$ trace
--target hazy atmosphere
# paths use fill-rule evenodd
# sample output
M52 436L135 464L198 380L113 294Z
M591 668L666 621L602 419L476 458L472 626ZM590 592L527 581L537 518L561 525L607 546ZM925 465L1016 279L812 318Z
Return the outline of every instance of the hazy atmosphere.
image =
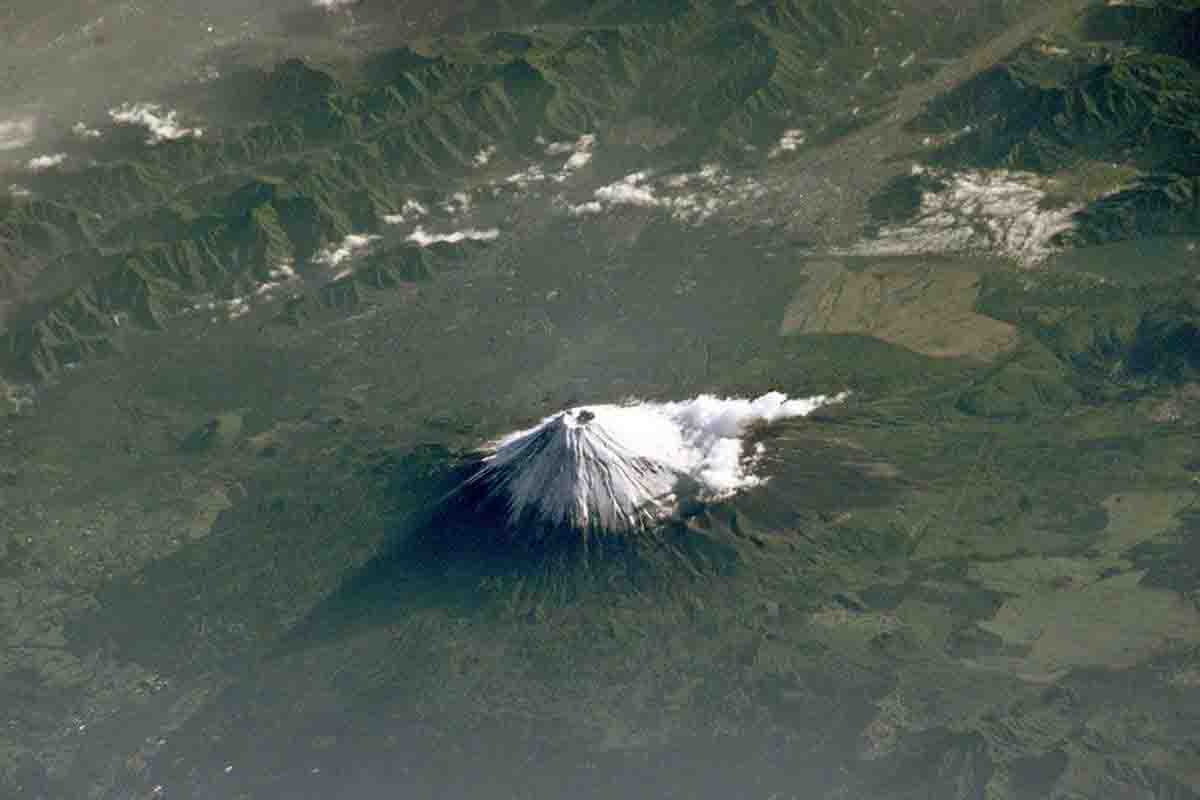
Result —
M0 794L20 799L743 798L758 800L1200 800L1200 0L391 0L6 0L0 19Z

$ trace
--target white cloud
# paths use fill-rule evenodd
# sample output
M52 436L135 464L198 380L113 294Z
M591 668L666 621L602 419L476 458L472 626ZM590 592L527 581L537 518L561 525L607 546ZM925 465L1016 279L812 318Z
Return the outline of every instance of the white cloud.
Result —
M420 217L428 214L428 208L416 200L408 199L402 205L400 212L393 214L387 214L383 215L384 222L390 225L400 224L405 222L414 217Z
M100 138L102 135L101 131L89 127L81 121L77 121L71 128L72 133L78 138L86 140Z
M18 149L26 146L33 141L35 129L35 121L31 116L6 120L0 120L0 151Z
M9 194L13 197L25 198L31 196L32 192L28 188L15 184L10 184L8 188Z
M249 313L251 309L249 302L246 298L239 297L227 302L227 315L230 320L236 319Z
M592 153L587 151L580 151L572 154L564 164L564 170L569 171L573 171L587 165L592 159Z
M583 216L600 214L603 210L603 205L598 201L589 201L580 204L569 206L569 213L575 216Z
M689 224L701 224L725 208L758 199L766 194L766 189L751 178L734 179L715 164L706 164L698 171L672 175L654 182L646 172L635 172L616 182L601 187L593 191L593 201L567 206L569 213L575 216L595 215L605 209L620 206L665 209L678 221Z
M274 301L278 291L292 285L299 279L292 261L282 261L269 271L269 280L261 283L247 294L226 299L211 298L194 304L182 311L183 315L208 314L211 323L216 324L223 319L231 321L249 314L254 308Z
M29 170L36 172L43 171L61 165L66 161L68 157L66 153L59 153L55 154L49 154L36 157L29 160L26 165Z
M505 179L505 183L516 187L519 189L526 189L532 184L546 181L548 177L541 165L533 164L524 170L510 175Z
M688 401L669 403L633 402L621 405L582 406L552 415L533 427L510 434L486 446L482 467L464 486L480 486L505 501L513 526L529 519L604 533L623 533L641 528L675 512L677 500L674 493L683 478L697 483L701 500L719 500L764 481L753 473L765 449L760 447L747 457L743 443L745 434L753 425L808 415L824 405L843 401L847 394L791 399L777 391L752 399L701 395Z
M457 215L465 213L470 210L472 203L471 197L465 192L460 191L452 194L446 200L439 204L439 207L448 214L453 215Z
M768 153L768 158L774 158L785 152L791 152L796 150L805 144L806 138L802 130L798 129L789 129L784 131L779 140L771 149Z
M1025 265L1036 264L1055 252L1050 239L1072 227L1079 206L1043 209L1048 180L1032 173L974 170L956 173L927 171L944 184L942 189L923 193L919 211L911 222L881 227L874 239L861 242L846 252L876 255L957 252L995 253L1008 256ZM927 172L915 166L914 173Z
M420 247L426 247L439 243L456 243L464 241L494 241L501 235L497 228L481 229L472 228L445 234L436 234L427 232L423 227L419 226L407 237L407 240L416 244Z
M653 207L660 204L650 187L644 184L647 177L646 172L636 172L626 176L621 180L594 190L594 196L598 201L615 205L630 205L642 207Z
M535 163L520 171L506 177L502 182L520 191L525 191L535 184L550 183L564 184L573 173L591 162L596 139L595 134L584 134L572 142L554 142L547 144L543 138L537 137L536 142L544 147L546 154L550 156L568 155L559 169L548 169L546 165ZM493 188L493 194L499 193Z
M564 171L569 172L579 168L589 163L592 157L592 153L596 140L595 134L582 134L575 142L552 142L545 146L546 155L553 156L571 154L563 166Z
M210 322L215 323L219 322L222 314L226 320L232 321L248 314L252 309L250 296L240 296L229 299L219 300L211 300L195 304L181 313L185 314L202 313L208 312L210 316ZM262 299L270 300L270 296Z
M142 102L124 104L108 111L110 117L117 123L143 126L147 128L150 134L146 141L150 144L158 144L164 141L175 140L190 137L199 137L203 135L203 129L182 126L178 120L178 112L174 110L164 110L160 104Z
M339 244L326 246L313 257L313 262L330 267L335 267L369 247L374 242L380 239L379 235L359 234L348 234Z
M269 271L269 276L272 280L277 281L289 280L297 276L291 261L284 261Z
M335 10L351 6L357 4L360 0L312 0L313 7L323 8L327 10Z
M497 152L497 147L490 145L480 150L473 158L473 162L476 167L482 167L487 165Z

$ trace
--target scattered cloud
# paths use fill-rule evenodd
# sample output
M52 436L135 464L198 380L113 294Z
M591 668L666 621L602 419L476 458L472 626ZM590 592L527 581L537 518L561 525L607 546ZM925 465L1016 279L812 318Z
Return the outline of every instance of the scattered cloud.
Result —
M527 189L531 184L545 182L549 177L540 164L533 164L524 170L510 175L504 179L504 182L509 185L521 190Z
M330 267L335 267L369 247L373 243L381 238L377 235L365 234L348 234L339 244L326 246L313 257L313 262Z
M766 192L765 188L751 178L736 179L714 164L709 164L694 172L674 174L654 181L648 173L643 171L631 173L620 180L595 189L591 201L566 206L572 216L588 216L598 214L607 209L621 206L664 209L678 221L690 224L698 224L707 220L722 209L762 197Z
M547 146L546 151L548 155L570 154L562 168L562 173L569 173L585 166L592 160L596 139L595 134L582 134L575 142L555 142Z
M288 261L284 261L269 271L269 278L278 281L289 280L297 276L293 264Z
M102 134L98 129L90 128L83 121L78 121L72 126L71 131L77 138L85 140L101 138Z
M1027 265L1039 263L1055 251L1051 239L1073 226L1078 206L1043 208L1049 180L1031 173L975 170L955 173L929 170L916 166L914 173L927 173L938 179L942 189L924 192L917 215L908 224L883 226L874 238L858 243L847 252L858 254L881 255L957 252L1001 253Z
M138 125L146 127L150 134L146 141L152 145L167 141L191 137L199 137L203 135L203 129L186 127L180 124L177 110L164 110L160 104L140 102L123 104L108 111L110 117L119 124Z
M784 131L779 140L768 152L768 158L774 158L786 152L793 152L805 144L806 138L802 130L798 129L789 129Z
M53 168L62 164L66 161L68 157L66 153L57 153L39 156L29 160L26 165L29 170L35 172L39 172Z
M32 192L28 188L15 184L9 184L8 191L11 196L17 198L23 198L31 196Z
M575 216L584 216L600 214L603 210L603 205L598 201L589 201L579 204L569 206L569 213Z
M195 303L181 312L185 315L207 314L211 323L215 324L223 320L231 321L247 315L257 306L270 303L275 300L277 292L285 287L293 285L299 278L292 261L282 261L268 271L269 280L261 283L247 294L225 299L211 298Z
M481 229L471 228L444 234L436 234L427 232L423 227L419 226L407 237L407 240L416 244L420 247L426 247L439 243L456 243L464 241L493 241L499 237L500 232L497 228Z
M17 119L0 120L0 151L12 150L22 148L30 144L33 140L36 127L33 117L22 117Z
M416 200L408 199L403 204L398 213L382 215L384 222L390 225L401 224L415 217L419 217L426 216L429 212L427 207Z
M592 153L588 151L580 151L572 154L567 160L564 165L564 170L573 171L587 165L592 160Z
M222 317L227 320L233 320L249 314L252 308L250 296L241 296L228 299L220 299L197 303L185 310L183 314L202 313L210 314L210 322L215 323L219 322Z
M568 156L559 169L549 171L545 165L536 163L506 177L502 183L522 191L529 189L533 184L550 183L560 184L566 182L573 172L577 171L591 162L596 141L595 134L584 134L572 142L556 142L548 143L540 136L534 141L542 146L547 156Z
M600 202L612 205L629 205L643 207L654 207L660 204L651 187L645 184L647 177L646 172L636 172L625 176L619 181L600 187L594 191L594 197Z
M490 145L480 150L473 158L473 162L476 167L482 167L487 165L492 159L497 151L497 147Z
M465 192L460 191L454 193L438 205L445 213L454 216L466 213L472 208L472 198Z

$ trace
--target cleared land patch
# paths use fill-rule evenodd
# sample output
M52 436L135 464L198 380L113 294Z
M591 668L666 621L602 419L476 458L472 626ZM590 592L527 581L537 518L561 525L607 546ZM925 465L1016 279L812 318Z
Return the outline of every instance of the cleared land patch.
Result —
M969 357L989 361L1012 348L1019 337L1014 326L974 312L982 280L979 272L936 265L925 262L873 265L861 271L853 271L836 261L819 261L808 265L809 282L796 295L785 310L780 329L782 334L863 334L937 358Z
M1032 682L1053 682L1073 668L1100 667L1110 669L1132 667L1172 643L1200 641L1200 611L1180 594L1138 585L1144 573L1135 570L1104 578L1103 562L1060 558L1030 558L976 566L971 572L991 590L1022 593L1006 601L992 619L978 623L980 628L1001 638L1006 646L1000 652L968 661L976 666L1013 673Z

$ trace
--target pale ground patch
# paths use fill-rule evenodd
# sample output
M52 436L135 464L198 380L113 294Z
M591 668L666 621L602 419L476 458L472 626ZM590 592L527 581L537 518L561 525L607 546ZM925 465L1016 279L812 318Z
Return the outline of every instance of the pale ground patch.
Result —
M223 511L232 508L233 504L224 486L216 486L198 495L194 502L195 514L187 526L188 538L193 540L206 537L211 531L218 518Z
M1191 688L1200 688L1200 669L1182 669L1177 671L1168 679L1168 683L1173 686Z
M894 614L877 612L858 612L836 605L831 605L812 612L809 616L809 620L812 624L845 632L852 627L859 639L868 639L879 634L905 628L904 622Z
M991 590L1021 594L1006 601L993 618L979 623L979 627L1000 637L1011 650L1007 653L979 656L964 663L984 669L1007 672L1030 682L1053 682L1075 668L1125 669L1146 660L1172 643L1200 643L1200 611L1189 601L1175 592L1139 585L1143 571L1130 571L1103 578L1104 569L1118 562L1062 558L1028 558L973 566L971 576Z
M1108 522L1105 532L1105 549L1118 552L1174 528L1176 514L1199 505L1197 495L1189 491L1171 491L1166 492L1130 492L1114 494L1105 499L1102 504L1108 514Z
M922 264L872 267L860 272L848 270L837 261L819 261L807 266L811 281L799 290L785 310L779 331L784 335L824 333L869 335L932 357L969 357L990 360L1012 348L1018 338L1014 326L973 312L981 280L978 272Z
M1159 399L1143 405L1143 412L1151 421L1161 424L1190 424L1200 417L1200 383L1191 382L1175 388L1166 399Z
M0 379L0 417L19 414L25 409L32 406L34 401L34 390L33 386L12 384Z
M906 703L901 691L898 687L882 699L878 704L879 713L867 726L860 737L859 754L863 759L872 760L886 756L894 749L900 733L913 725L913 713Z

